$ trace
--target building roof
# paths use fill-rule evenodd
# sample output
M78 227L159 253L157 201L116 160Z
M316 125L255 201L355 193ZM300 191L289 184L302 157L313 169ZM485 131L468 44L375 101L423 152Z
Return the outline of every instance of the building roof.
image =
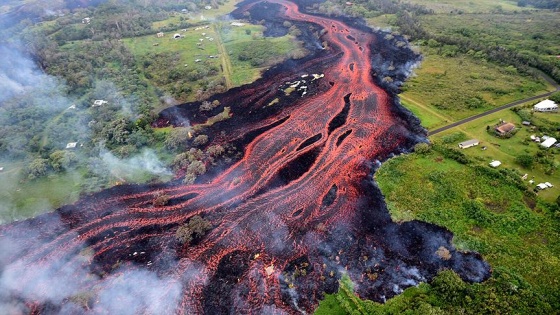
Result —
M550 137L549 138L543 141L540 145L546 148L549 148L557 142L558 141L554 138Z
M103 100L96 100L94 101L92 106L101 106L108 103L107 101Z
M539 109L543 109L558 108L558 106L554 101L547 99L546 99L534 105L534 109L538 110Z
M493 161L488 164L492 167L497 167L501 165L502 163L499 161L495 160Z
M480 141L476 139L472 139L470 140L469 140L459 143L459 146L462 147L474 145L477 145Z
M72 149L76 147L77 146L77 142L71 142L66 145L66 149Z
M515 129L515 125L511 123L505 123L501 125L497 127L496 126L496 131L503 134L503 133L507 133Z

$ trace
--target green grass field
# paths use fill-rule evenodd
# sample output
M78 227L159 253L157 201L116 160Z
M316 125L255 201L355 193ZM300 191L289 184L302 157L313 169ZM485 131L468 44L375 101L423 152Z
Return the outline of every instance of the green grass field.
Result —
M431 129L445 125L450 122L459 120L504 104L549 91L554 89L544 80L509 72L501 66L475 59L467 55L458 55L454 57L444 57L437 54L437 48L430 48L423 45L422 50L424 58L419 68L415 70L415 75L405 83L402 96L405 104L426 123L425 127Z
M23 163L6 163L1 165L6 169L0 174L0 222L8 222L17 219L29 218L45 212L50 211L65 204L71 203L76 201L81 191L80 185L83 177L78 173L66 173L59 175L53 175L31 181L22 181L20 174Z
M437 13L448 13L461 11L465 13L491 12L500 11L498 10L509 11L519 10L523 9L517 6L517 1L511 0L474 0L476 1L470 0L410 0L406 2L410 2L423 5Z

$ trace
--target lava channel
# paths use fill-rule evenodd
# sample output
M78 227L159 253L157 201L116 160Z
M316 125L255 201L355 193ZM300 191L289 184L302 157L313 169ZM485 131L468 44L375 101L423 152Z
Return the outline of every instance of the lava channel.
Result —
M282 0L242 2L233 14L241 17L247 10L252 18L262 18L275 28L287 19L304 31L301 38L312 52L307 58L290 60L269 69L257 82L212 97L231 106L232 117L209 128L210 145L222 142L234 143L243 149L243 156L226 169L193 184L122 185L87 196L75 203L35 218L0 226L0 306L12 307L30 314L84 313L119 314L141 313L170 314L296 314L313 312L324 293L337 292L339 278L346 273L356 285L356 291L362 298L383 301L422 281L430 281L441 269L453 269L466 281L477 282L490 277L490 267L478 253L457 251L452 243L452 233L441 227L417 221L399 224L392 222L382 195L373 181L372 174L378 162L410 149L427 136L418 121L400 106L395 94L419 56L406 46L394 44L400 37L393 40L358 23L310 14L293 2ZM176 231L196 214L211 222L211 229L202 237L186 245L177 242ZM160 123L178 125L187 118L196 123L197 104L185 104L161 112ZM288 82L303 81L308 85L307 92L286 96L282 90ZM172 198L167 206L153 207L154 193L164 193ZM450 253L444 257L438 255L442 247Z

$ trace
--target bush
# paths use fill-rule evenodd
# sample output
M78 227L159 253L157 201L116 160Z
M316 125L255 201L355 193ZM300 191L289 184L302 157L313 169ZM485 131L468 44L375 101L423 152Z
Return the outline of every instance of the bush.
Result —
M429 144L425 143L419 143L414 146L414 152L421 154L425 154L430 152L431 150L431 148Z
M177 229L176 234L177 239L180 243L188 245L192 240L202 238L212 227L211 223L200 216L196 215L190 219L188 223L181 226Z
M169 195L163 194L158 194L154 200L153 201L153 205L156 207L162 207L168 204L170 197Z
M533 166L534 162L534 157L530 155L526 154L521 154L523 155L520 155L515 158L515 162L520 165L526 168L530 168Z

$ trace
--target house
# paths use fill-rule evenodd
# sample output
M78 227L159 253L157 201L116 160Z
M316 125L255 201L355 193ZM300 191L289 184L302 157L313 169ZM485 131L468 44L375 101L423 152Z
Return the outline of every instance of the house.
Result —
M510 123L504 123L495 128L495 131L500 135L504 135L511 132L512 131L516 128L514 124Z
M65 148L68 149L72 149L76 148L77 144L77 142L71 142L67 144Z
M490 165L490 166L494 168L495 168L501 165L502 163L500 161L494 160L488 164Z
M174 39L178 39L182 37L181 36L179 33L175 33L173 36Z
M240 27L245 25L245 23L237 22L233 22L232 21L231 26L235 26Z
M95 100L93 103L92 107L96 107L101 106L108 103L107 101L101 100Z
M522 125L526 126L530 126L531 124L531 122L529 121L522 121Z
M464 149L479 145L480 141L476 139L472 139L470 140L469 140L462 142L458 144L459 148Z
M549 188L545 183L541 183L537 184L537 189L542 190Z
M82 24L90 24L91 20L91 18L87 17L82 19Z
M208 5L204 7L207 11L208 10L212 9L212 7Z
M164 37L164 33L163 32L159 32L155 35L159 38Z
M547 99L546 99L534 105L533 110L539 112L554 112L558 111L558 106L554 101Z
M541 146L545 148L549 148L554 145L557 141L555 138L549 137L541 143L540 144Z

